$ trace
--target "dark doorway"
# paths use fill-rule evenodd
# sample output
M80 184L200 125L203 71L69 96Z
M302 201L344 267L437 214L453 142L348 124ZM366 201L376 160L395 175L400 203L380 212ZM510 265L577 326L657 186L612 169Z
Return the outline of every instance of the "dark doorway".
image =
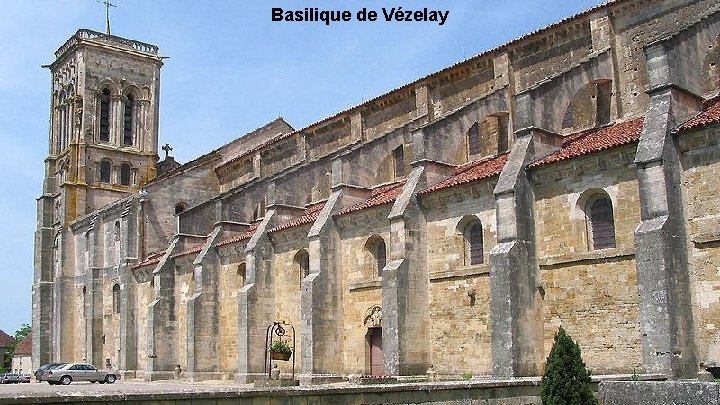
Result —
M382 328L370 328L368 332L368 336L370 364L370 374L374 376L379 376L384 375L384 367L383 363L384 357L382 347Z

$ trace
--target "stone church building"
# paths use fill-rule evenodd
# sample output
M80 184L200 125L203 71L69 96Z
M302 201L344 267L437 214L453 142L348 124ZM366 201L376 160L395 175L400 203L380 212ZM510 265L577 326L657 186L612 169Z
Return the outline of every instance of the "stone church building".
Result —
M43 192L38 201L33 302L33 362L84 361L121 370L126 378L169 379L178 364L186 378L251 381L264 373L266 330L276 320L294 326L296 375L305 383L328 381L352 374L419 375L431 368L441 375L473 374L500 378L540 374L559 325L578 341L594 374L653 372L676 378L695 376L701 364L720 365L720 61L720 3L716 0L619 0L590 9L297 130L281 118L189 162L181 165L158 149L158 102L163 61L156 45L80 29L56 51L51 73L51 115ZM292 362L278 362L283 372L290 372Z

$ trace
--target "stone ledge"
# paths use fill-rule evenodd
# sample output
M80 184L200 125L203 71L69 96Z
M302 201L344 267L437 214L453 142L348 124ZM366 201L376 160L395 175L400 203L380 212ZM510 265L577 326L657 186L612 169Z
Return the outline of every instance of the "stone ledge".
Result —
M468 277L482 275L489 275L490 271L490 266L486 263L483 264L463 267L462 267L447 271L437 272L431 273L429 277L431 281L434 281L452 278Z
M703 234L699 234L691 236L691 240L696 246L720 241L720 233L705 233Z
M628 260L635 256L635 249L631 248L610 248L608 249L597 250L585 252L572 253L563 255L549 256L543 257L538 259L538 265L542 267L559 266L559 265L570 264L578 262L589 261L601 262L615 259Z
M377 289L381 288L382 282L382 278L378 277L370 280L366 280L351 282L349 284L349 290L352 291L366 289Z
M644 405L667 404L700 405L720 405L720 384L712 382L682 381L665 381L661 382L651 381L608 381L599 383L599 397L603 405Z

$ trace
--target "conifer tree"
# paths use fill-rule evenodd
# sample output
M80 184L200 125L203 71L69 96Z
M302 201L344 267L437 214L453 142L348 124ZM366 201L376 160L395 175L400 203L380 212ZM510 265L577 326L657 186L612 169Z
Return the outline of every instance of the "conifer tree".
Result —
M547 359L545 370L541 384L541 397L543 405L597 405L598 403L590 387L590 373L582 359L579 345L568 336L561 326L555 336L553 347Z

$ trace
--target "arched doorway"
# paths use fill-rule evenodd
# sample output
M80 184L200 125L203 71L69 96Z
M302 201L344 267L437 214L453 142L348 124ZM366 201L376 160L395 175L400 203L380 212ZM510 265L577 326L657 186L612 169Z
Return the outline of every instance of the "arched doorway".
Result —
M377 376L384 375L384 364L383 366L384 356L382 346L382 328L378 327L368 329L367 339L369 347L368 346L370 375Z
M382 346L382 312L381 307L376 305L367 310L364 320L364 326L367 327L366 342L366 372L371 375L376 376L380 376L385 374L384 369L384 356Z

